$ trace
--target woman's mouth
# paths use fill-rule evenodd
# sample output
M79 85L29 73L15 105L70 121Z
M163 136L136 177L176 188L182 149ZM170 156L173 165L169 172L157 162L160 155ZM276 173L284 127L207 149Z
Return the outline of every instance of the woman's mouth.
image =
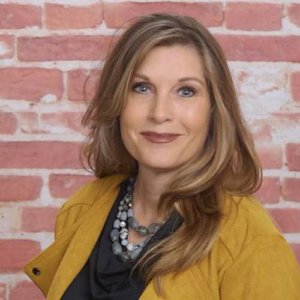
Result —
M173 141L178 138L181 134L167 133L160 133L149 131L143 131L145 132L141 132L141 135L148 141L152 143L168 143Z

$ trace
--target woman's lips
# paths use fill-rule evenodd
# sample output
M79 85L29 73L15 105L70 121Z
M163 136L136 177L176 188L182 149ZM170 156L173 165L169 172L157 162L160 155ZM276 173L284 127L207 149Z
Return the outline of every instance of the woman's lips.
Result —
M144 132L141 132L141 134L144 138L150 142L155 143L168 143L173 141L179 137L180 135L181 134L165 133L159 133L148 131Z

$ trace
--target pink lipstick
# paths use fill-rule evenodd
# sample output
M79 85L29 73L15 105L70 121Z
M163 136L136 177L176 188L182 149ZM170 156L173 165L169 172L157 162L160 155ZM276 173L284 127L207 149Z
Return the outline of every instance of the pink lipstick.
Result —
M180 134L166 133L160 133L149 131L144 131L146 132L141 132L142 136L147 140L152 143L168 143L173 141L180 136Z

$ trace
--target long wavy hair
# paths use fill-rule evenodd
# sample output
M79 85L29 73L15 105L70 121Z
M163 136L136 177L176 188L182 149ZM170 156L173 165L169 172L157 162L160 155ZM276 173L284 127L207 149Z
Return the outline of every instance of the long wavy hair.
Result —
M202 260L208 253L219 234L222 215L222 203L227 195L246 195L254 193L261 184L261 169L251 136L243 118L231 76L223 51L208 30L191 17L165 14L152 14L139 18L124 31L108 55L103 68L97 91L83 118L83 125L89 127L89 137L83 149L83 154L97 178L118 173L136 175L138 171L138 164L125 148L120 135L119 118L126 101L135 71L150 50L157 46L190 45L196 49L203 64L206 83L212 107L208 134L203 148L195 159L182 167L169 186L167 191L160 196L159 211L165 214L173 210L181 216L182 222L179 228L168 237L160 241L152 247L140 258L135 267L143 274L147 282L153 280L157 293L163 294L161 287L161 275L169 273L176 274Z

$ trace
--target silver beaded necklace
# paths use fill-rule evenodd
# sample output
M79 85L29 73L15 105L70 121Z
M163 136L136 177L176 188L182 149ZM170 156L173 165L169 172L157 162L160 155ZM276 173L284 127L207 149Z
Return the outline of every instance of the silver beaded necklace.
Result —
M115 220L113 224L113 228L110 234L110 236L112 243L112 249L113 253L119 257L123 261L134 261L151 238L158 230L162 224L154 223L151 224L147 227L140 225L133 215L132 204L133 192L133 188L135 179L133 177L129 177L129 182L127 186L127 191L124 197L120 202L117 215ZM146 237L142 242L138 243L133 243L128 241L128 233L129 227L131 228L141 235L141 236Z

